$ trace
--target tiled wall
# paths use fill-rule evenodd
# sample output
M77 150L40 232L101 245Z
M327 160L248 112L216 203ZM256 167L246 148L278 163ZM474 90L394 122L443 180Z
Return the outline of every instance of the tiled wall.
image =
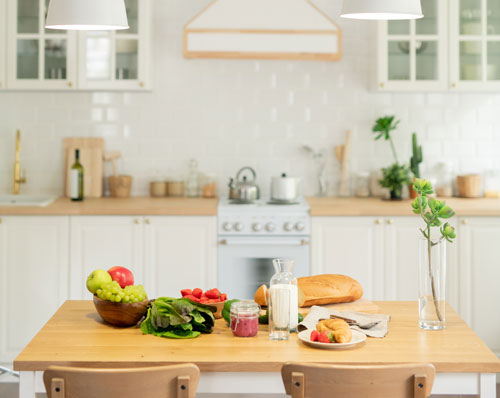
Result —
M344 57L340 63L312 62L213 60L184 60L181 53L181 33L183 24L207 4L210 0L153 0L155 9L153 38L154 90L150 93L119 93L107 92L83 93L19 92L0 93L0 192L10 191L13 166L15 129L20 128L23 133L21 162L29 180L21 192L62 194L62 138L70 136L105 137L107 149L122 151L121 172L134 175L133 194L147 195L149 180L185 174L189 158L198 159L201 170L217 173L220 193L226 195L225 183L241 166L250 165L256 169L263 192L268 193L270 178L284 172L304 178L303 192L309 195L315 191L314 171L310 157L300 148L305 144L323 150L328 158L327 175L330 194L337 192L338 165L333 156L333 147L343 143L345 130L353 129L351 172L370 170L391 163L391 154L386 143L373 141L371 126L376 117L386 114L396 114L402 121L395 137L401 159L409 159L411 132L416 130L424 147L425 165L428 169L440 161L450 162L456 171L467 172L500 169L500 94L396 94L372 92L369 88L375 74L376 24L371 22L339 20L340 1L316 0L317 4L336 20L344 30Z

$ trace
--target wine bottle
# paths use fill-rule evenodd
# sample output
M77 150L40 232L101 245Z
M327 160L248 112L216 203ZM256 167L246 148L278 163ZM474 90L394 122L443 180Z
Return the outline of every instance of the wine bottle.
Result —
M80 153L79 149L75 149L75 161L71 168L70 175L70 197L72 201L82 201L84 197L84 171L83 167L80 162Z

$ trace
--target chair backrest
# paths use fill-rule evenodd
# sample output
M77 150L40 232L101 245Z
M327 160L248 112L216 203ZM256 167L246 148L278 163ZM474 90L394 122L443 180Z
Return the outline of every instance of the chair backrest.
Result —
M323 398L338 397L361 398L369 397L374 398L424 398L430 396L434 379L435 369L432 364L413 364L366 366L354 366L310 364L289 363L282 366L282 376L286 392L294 398Z
M108 398L112 397L123 398L194 398L195 396L200 374L199 368L193 364L120 369L100 369L56 366L50 367L45 371L43 377L46 390L49 398Z

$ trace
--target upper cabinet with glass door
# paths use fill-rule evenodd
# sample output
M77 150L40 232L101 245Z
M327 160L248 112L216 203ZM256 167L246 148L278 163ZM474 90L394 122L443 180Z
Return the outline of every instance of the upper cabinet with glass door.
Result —
M447 5L445 0L422 0L422 6L425 17L417 20L385 21L379 23L378 74L378 89L383 90L441 90L447 87L447 16Z
M150 65L149 61L150 41L150 0L125 0L130 29L111 32L81 32L79 42L79 87L85 89L144 90L150 88Z
M479 91L500 90L500 0L452 0L450 6L450 88L456 90Z
M13 89L74 89L76 79L76 36L75 32L62 31L45 29L44 26L49 0L7 0L7 80L8 88Z

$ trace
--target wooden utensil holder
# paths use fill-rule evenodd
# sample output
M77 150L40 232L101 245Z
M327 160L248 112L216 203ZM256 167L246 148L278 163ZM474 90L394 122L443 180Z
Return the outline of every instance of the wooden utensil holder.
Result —
M132 182L132 176L122 175L120 176L109 176L108 179L110 194L111 197L120 198L126 198L130 197L130 194Z

